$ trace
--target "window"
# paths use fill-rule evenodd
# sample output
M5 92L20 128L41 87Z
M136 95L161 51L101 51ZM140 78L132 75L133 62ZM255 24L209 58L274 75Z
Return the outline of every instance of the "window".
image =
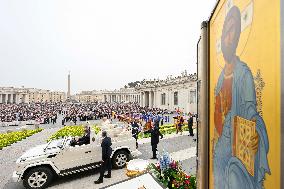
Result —
M165 105L166 98L166 94L164 93L162 94L161 95L161 105Z
M196 103L196 91L194 90L192 91L190 91L190 104L195 103Z
M174 92L174 105L178 105L178 92Z

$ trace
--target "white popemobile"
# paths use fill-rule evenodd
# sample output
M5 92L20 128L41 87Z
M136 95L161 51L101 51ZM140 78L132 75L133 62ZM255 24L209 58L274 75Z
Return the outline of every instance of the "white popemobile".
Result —
M26 188L35 188L39 189L47 187L56 176L64 176L96 168L100 166L101 157L100 134L93 136L91 131L91 139L90 144L78 146L79 145L71 146L72 137L66 137L62 139L53 140L46 144L37 146L27 151L16 161L17 167L13 174L13 181L16 182L23 180L23 183ZM108 124L102 126L102 130L106 130L108 134L112 139L112 155L111 155L113 167L117 169L125 167L127 163L131 158L136 157L141 154L136 148L136 142L130 131L123 129L123 124Z

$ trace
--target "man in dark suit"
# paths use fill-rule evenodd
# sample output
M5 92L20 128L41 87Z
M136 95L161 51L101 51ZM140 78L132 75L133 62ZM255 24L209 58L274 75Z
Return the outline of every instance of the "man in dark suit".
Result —
M77 140L75 140L75 139L71 141L71 146L80 145L86 144L84 145L90 144L90 128L87 126L85 126L84 131L84 135Z
M189 137L190 136L194 136L193 131L193 127L192 129L193 125L193 116L190 114L188 121Z
M159 142L159 136L160 138L160 135L162 140L163 136L159 130L159 128L158 124L155 124L154 128L151 129L151 130L144 132L147 133L151 133L151 143L153 155L154 156L150 159L157 159L157 154L156 156L157 150L157 146Z
M90 144L90 128L87 126L85 126L84 131L84 135L80 138L79 139L77 143L79 144L77 145Z
M134 122L132 122L132 135L133 137L136 141L136 150L138 147L138 140L137 142L138 138L139 130L139 126L136 119L135 121L134 119Z
M103 139L101 144L102 150L102 162L100 170L100 176L98 180L94 182L96 183L94 184L98 184L103 183L103 178L111 178L111 158L110 158L112 151L111 145L112 145L110 137L107 137L107 132L105 131L103 131L102 134ZM106 175L104 175L104 173L106 169L108 170L108 174Z
M164 118L162 116L161 121L161 126L163 126L164 122Z

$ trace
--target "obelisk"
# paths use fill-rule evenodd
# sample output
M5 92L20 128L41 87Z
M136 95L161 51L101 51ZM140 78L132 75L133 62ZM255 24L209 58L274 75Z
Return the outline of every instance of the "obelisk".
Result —
M68 88L67 95L67 99L70 100L71 94L71 85L70 76L70 72L69 70L68 79Z

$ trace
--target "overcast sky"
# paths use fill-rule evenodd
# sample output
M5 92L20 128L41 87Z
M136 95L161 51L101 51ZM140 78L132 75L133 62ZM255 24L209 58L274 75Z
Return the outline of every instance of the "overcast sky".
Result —
M168 75L178 75L186 68L190 74L196 72L196 45L199 37L201 21L208 19L215 4L215 0L200 0L196 1L188 0L145 0L141 1L131 0L76 0L47 0L0 0L0 61L1 67L0 86L31 87L67 91L67 73L71 70L71 89L73 93L83 90L104 89L113 89L123 87L126 83L143 79L164 78Z

